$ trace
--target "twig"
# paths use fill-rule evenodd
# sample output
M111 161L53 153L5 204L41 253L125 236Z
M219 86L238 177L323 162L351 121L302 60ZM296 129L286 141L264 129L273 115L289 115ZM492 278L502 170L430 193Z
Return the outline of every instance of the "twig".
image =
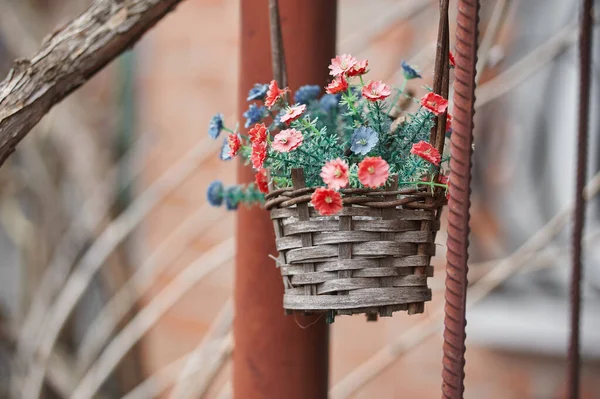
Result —
M504 23L510 7L514 3L510 0L498 0L495 5L492 15L489 21L485 32L479 45L478 54L478 59L476 67L477 73L475 77L475 83L478 84L483 74L483 71L488 61L489 52L493 46Z
M115 183L117 174L123 164L134 165L128 178L134 179L142 170L142 163L137 161L145 151L146 146L145 139L141 138L135 144L131 150L107 173L102 182L96 185L92 193L85 201L69 225L66 232L60 239L51 259L44 271L38 287L33 292L30 308L20 329L17 345L17 359L24 361L32 358L35 348L44 332L41 326L48 312L48 308L64 284L69 274L73 263L91 237L106 217L117 187Z
M170 395L170 399L183 399L189 397L201 398L205 390L201 389L202 393L197 390L190 396L193 382L189 380L193 377L198 381L199 380L196 375L201 368L209 353L209 344L216 339L226 334L231 334L231 327L233 319L233 311L232 300L229 299L219 313L216 319L211 325L201 341L192 352L178 376ZM207 381L201 385L207 387L210 381Z
M186 354L165 366L153 374L125 395L122 399L139 399L158 398L171 386L172 382L177 376L178 372L185 363L190 355Z
M44 324L44 334L39 345L39 351L25 381L24 392L24 399L37 399L43 383L48 358L63 326L81 297L106 259L118 245L144 218L160 201L163 197L175 189L189 176L194 172L200 163L216 150L215 144L206 141L200 142L147 189L142 194L132 205L108 226L90 248L84 254L67 281L56 302L47 317L48 322Z
M330 390L330 399L338 399L347 398L368 382L380 374L393 364L400 356L443 328L442 321L444 316L443 307L439 307L429 318L416 324L402 335L399 339L381 350L365 362L348 374ZM517 271L526 266L529 261L534 258L536 253L546 246L567 224L573 211L573 205L569 204L566 208L558 213L543 227L512 254L499 262L494 268L468 289L467 307L471 307L485 297L494 289ZM597 173L588 183L585 190L585 197L586 201L597 195L600 190L600 173Z
M170 235L165 238L137 269L134 274L103 307L95 318L90 322L78 348L76 357L79 370L87 370L101 351L105 343L117 327L119 322L133 307L150 287L155 279L182 251L197 235L199 231L208 227L213 221L223 217L222 212L210 211L210 205L203 205L190 217L186 218Z
M577 24L570 24L561 30L547 41L530 52L523 58L489 81L479 87L476 92L477 106L480 107L500 97L525 81L534 73L546 65L565 50L575 43L577 36Z
M218 394L217 393L216 399L231 399L233 394L232 390L232 386L230 381L227 381Z
M16 146L51 108L75 90L115 58L138 41L140 37L178 4L182 0L97 0L81 15L63 28L56 31L44 42L40 51L29 60L17 60L7 77L0 85L0 167L14 150Z
M391 6L387 7L385 12L381 14L380 18L367 26L367 29L360 29L340 40L337 46L342 52L346 52L355 55L370 47L373 39L389 28L401 21L409 19L435 4L435 0L402 0Z
M71 396L72 399L91 399L122 358L141 337L176 303L191 289L206 276L220 266L232 260L234 251L234 239L230 238L213 247L176 276L174 280L166 287L123 328L104 350L98 359L80 381L77 387Z
M233 333L229 332L222 341L213 357L208 361L208 369L203 371L197 378L191 381L191 386L185 393L184 399L200 398L204 398L211 384L230 358L234 349Z

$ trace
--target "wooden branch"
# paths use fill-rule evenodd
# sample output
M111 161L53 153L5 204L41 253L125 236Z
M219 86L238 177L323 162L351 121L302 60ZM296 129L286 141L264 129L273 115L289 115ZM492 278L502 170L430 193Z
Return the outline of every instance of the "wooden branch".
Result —
M134 44L163 17L182 1L180 0L95 0L85 12L66 26L57 30L44 40L41 50L32 58L17 60L5 80L0 83L0 168L17 145L50 109L87 81L97 72Z

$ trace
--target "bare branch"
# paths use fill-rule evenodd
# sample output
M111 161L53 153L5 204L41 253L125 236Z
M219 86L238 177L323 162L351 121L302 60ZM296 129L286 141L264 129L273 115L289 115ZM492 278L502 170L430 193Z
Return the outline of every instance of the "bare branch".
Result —
M106 217L115 196L117 187L115 183L117 174L124 164L131 164L136 166L130 171L129 179L133 179L138 176L142 169L141 157L145 153L147 144L145 138L140 138L129 152L113 167L109 171L100 183L95 184L94 189L86 199L70 223L65 233L59 240L53 255L44 272L37 287L33 293L31 304L17 338L17 358L24 361L32 358L36 343L40 341L40 336L44 334L44 329L41 327L48 313L48 309L70 274L71 268L77 257Z
M67 25L51 34L44 42L41 49L33 58L17 60L6 78L0 85L0 167L14 150L16 146L51 108L79 87L120 54L135 44L145 32L151 28L182 0L96 0L84 13Z
M118 326L122 319L151 287L157 275L163 272L183 251L191 241L197 237L199 232L207 229L215 220L224 218L222 213L209 209L210 205L201 206L192 216L187 218L164 240L155 249L139 267L134 274L111 298L104 306L94 320L90 322L78 348L76 357L79 370L87 370L91 364L102 350L104 346Z
M122 329L102 353L97 361L81 379L79 384L71 396L74 399L91 399L96 392L124 356L130 349L160 318L168 310L201 280L214 270L233 259L234 247L234 238L229 238L209 250L185 269L145 307L133 318L131 322Z
M214 378L218 373L214 366L218 363L222 364L224 363L220 357L214 362L207 362L207 359L211 353L211 342L217 338L226 335L231 336L231 327L233 320L233 306L231 297L222 308L217 317L208 330L204 335L203 339L191 353L185 365L182 369L170 394L170 399L202 398L210 386ZM202 370L203 363L208 363L209 370Z
M49 311L45 322L42 327L44 333L37 347L39 351L33 359L33 363L29 369L24 389L24 398L38 398L46 371L47 361L64 324L89 285L108 257L119 244L144 218L160 201L164 196L171 192L196 170L198 164L216 151L216 146L201 140L197 145L181 157L179 161L170 168L138 197L133 204L108 226L84 254L67 280L54 305Z

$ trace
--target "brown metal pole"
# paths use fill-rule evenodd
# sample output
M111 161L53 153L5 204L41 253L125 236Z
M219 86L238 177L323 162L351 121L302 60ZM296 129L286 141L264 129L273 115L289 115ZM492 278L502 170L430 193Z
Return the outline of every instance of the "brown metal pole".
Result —
M327 399L328 383L328 328L324 318L301 316L285 316L282 305L283 285L281 275L267 254L276 254L273 227L266 211L256 207L251 209L239 208L237 222L237 240L234 331L235 347L233 359L233 390L235 399L306 399ZM280 1L280 11L289 83L292 90L303 84L317 84L324 86L328 78L328 65L335 54L336 4L335 0L304 0L300 1ZM257 82L266 83L272 79L268 0L242 0L241 5L241 49L238 115L247 108L246 97L249 89ZM247 167L238 165L238 181L243 183L254 181L254 173Z
M456 40L456 55L454 106L454 129L451 140L450 181L449 187L447 257L443 357L442 384L442 397L450 399L462 399L464 390L465 345L467 273L469 221L472 144L473 138L474 93L477 55L479 0L458 0L458 10Z
M579 327L581 308L582 252L582 238L585 216L585 203L583 192L586 179L588 140L592 58L592 50L593 0L582 0L580 36L579 40L580 66L579 110L577 150L577 161L574 220L572 244L573 245L571 286L570 293L570 328L571 332L569 344L568 359L568 399L576 399L580 397L580 331Z

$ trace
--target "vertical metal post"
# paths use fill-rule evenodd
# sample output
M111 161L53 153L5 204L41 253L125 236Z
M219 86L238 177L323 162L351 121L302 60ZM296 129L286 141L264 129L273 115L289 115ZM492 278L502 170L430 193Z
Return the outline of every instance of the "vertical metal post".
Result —
M572 260L572 271L570 297L570 322L571 332L568 355L568 398L577 399L580 395L579 383L580 377L580 337L579 326L581 309L582 251L582 237L584 225L585 207L583 192L586 179L587 163L588 134L592 57L592 18L593 0L582 0L580 36L579 41L580 63L579 112L577 146L577 161L574 221L572 243L573 247Z
M446 280L443 357L443 376L442 398L459 399L463 397L464 385L466 306L468 247L472 143L473 137L474 96L477 54L479 0L458 0L458 9L455 56L456 60L454 91L454 129L451 142L450 179L448 212L447 271Z
M234 336L236 345L233 358L233 389L235 399L285 398L290 399L326 399L328 390L328 328L324 317L318 320L313 316L284 316L282 305L283 283L279 272L268 255L276 253L272 223L267 212L256 207L238 210L237 239ZM336 4L334 0L281 1L280 11L289 82L292 89L304 84L317 84L324 86L328 78L328 64L335 54ZM246 97L249 89L257 82L269 82L272 78L268 0L242 0L241 5L241 48L238 115L247 108ZM254 172L240 163L238 170L238 181L244 183L254 181ZM299 325L310 326L302 329Z

